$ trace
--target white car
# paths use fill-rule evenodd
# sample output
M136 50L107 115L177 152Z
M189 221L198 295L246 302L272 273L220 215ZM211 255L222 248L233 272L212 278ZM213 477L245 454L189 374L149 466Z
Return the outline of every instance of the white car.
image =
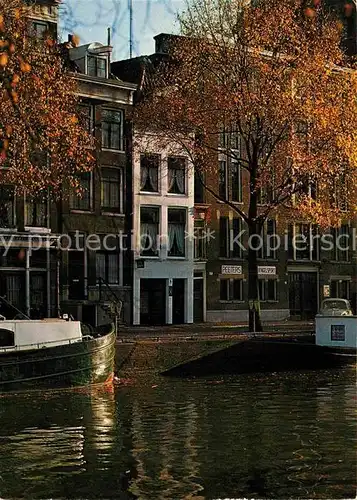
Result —
M330 298L322 301L320 312L320 315L327 316L352 316L353 314L350 302L346 299L334 298Z

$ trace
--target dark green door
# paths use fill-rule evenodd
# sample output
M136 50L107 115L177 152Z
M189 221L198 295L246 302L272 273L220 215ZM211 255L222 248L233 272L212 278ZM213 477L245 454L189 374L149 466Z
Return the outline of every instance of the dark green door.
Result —
M306 320L314 318L317 313L318 301L317 273L313 272L289 272L289 302L290 314L293 318Z

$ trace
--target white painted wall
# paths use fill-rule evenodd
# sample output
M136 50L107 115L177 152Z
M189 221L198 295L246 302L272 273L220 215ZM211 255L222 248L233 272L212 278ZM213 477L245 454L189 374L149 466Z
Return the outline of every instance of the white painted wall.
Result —
M334 347L357 348L357 316L321 316L317 315L315 319L316 329L316 345ZM345 336L345 340L339 341L331 340L331 326L344 326Z
M133 231L132 244L134 252L133 314L133 323L136 325L140 324L140 279L166 279L166 289L167 293L170 279L185 279L185 322L193 323L193 281L194 259L194 218L192 210L194 206L194 171L185 151L176 146L173 146L158 140L152 135L147 134L139 136L135 134L133 144ZM158 257L147 257L140 256L140 206L155 206L160 208L159 232L161 236ZM168 232L168 210L170 208L183 208L187 210L186 229L187 237L185 241L185 258L168 257L168 244L166 236ZM140 156L144 153L159 154L161 159L159 177L159 193L140 193ZM187 157L186 186L186 195L181 195L168 193L168 182L167 159L170 155ZM166 320L167 324L172 324L172 299L166 292ZM135 261L139 259L144 261L144 268L137 268Z

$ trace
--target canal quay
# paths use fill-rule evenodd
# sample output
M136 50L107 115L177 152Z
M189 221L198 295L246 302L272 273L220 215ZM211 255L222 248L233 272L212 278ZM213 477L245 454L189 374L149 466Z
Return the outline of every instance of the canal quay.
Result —
M241 499L347 499L356 497L356 377L355 366L330 369L308 370L193 377L163 377L158 372L189 357L194 357L237 342L238 333L227 327L196 332L171 327L165 335L157 329L153 332L121 332L117 344L117 380L112 388L53 392L49 391L2 396L0 406L1 443L0 466L0 498L67 499L186 499L195 500ZM286 337L282 331L265 335Z

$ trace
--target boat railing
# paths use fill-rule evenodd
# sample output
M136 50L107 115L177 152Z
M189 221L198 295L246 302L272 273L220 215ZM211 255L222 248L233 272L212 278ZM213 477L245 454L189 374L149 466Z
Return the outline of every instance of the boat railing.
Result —
M90 335L84 335L86 336L77 337L69 339L60 339L51 341L28 344L11 346L0 347L0 352L5 353L3 352L15 351L28 350L36 348L38 349L42 348L54 346L54 344L63 345L77 343L82 341L86 341L93 340L93 337Z
M8 306L15 311L20 316L25 319L32 319L22 311L9 301L7 300L5 296L0 296L0 302L2 302Z

